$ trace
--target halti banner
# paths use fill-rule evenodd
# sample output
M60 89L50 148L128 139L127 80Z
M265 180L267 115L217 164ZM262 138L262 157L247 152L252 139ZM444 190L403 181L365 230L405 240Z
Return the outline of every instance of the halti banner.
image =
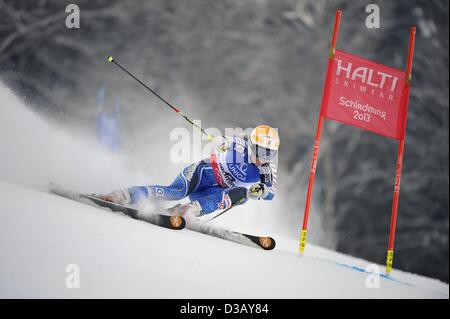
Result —
M388 250L386 262L386 274L391 273L393 262L394 244L401 176L403 161L404 144L410 87L416 28L415 26L411 26L410 30L407 63L405 71L392 68L371 61L336 49L338 33L342 11L337 9L333 32L319 119L317 125L315 138L302 227L300 238L299 251L303 254L306 246L307 228L314 182L318 160L319 148L324 119L334 120L382 135L399 140L398 146L396 172L391 215Z
M336 49L328 86L328 103L324 105L323 115L327 118L393 138L400 139L404 137L404 129L403 125L406 114L406 104L403 99L406 75L404 71L388 67Z

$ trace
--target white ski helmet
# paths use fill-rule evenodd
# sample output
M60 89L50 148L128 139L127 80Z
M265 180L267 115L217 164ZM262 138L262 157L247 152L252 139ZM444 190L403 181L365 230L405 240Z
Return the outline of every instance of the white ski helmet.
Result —
M260 160L269 161L273 159L277 153L279 148L280 143L280 139L277 131L273 128L267 125L260 125L255 127L250 134L249 143L250 149L253 154Z

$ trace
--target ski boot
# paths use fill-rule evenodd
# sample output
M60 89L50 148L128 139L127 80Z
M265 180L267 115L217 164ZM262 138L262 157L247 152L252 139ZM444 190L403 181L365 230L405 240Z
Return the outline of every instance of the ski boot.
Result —
M174 206L171 208L167 209L168 213L173 216L194 217L199 217L203 215L203 213L201 209L201 207L198 201L194 201L189 203L183 204L178 204Z

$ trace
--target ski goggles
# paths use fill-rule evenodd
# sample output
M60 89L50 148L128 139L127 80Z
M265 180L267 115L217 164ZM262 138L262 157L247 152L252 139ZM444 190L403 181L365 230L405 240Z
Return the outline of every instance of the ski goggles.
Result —
M278 151L274 150L257 145L252 144L251 147L252 151L258 159L263 159L261 160L269 161L271 160L276 156L277 152Z

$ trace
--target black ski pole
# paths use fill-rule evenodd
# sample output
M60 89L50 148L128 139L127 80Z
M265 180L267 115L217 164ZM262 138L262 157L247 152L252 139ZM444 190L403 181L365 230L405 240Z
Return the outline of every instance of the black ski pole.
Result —
M168 106L174 111L181 116L189 123L194 127L200 130L203 134L207 136L208 140L211 141L214 139L214 136L209 134L201 127L193 122L190 118L185 115L177 108L170 103L162 97L156 92L132 74L130 72L117 62L116 62L112 56L107 56L108 61L113 63L122 70L135 80L154 95L158 98Z
M243 197L234 204L228 208L211 218L204 222L205 223L207 223L223 214L227 212L233 208L237 206L243 202L246 198L247 197Z

